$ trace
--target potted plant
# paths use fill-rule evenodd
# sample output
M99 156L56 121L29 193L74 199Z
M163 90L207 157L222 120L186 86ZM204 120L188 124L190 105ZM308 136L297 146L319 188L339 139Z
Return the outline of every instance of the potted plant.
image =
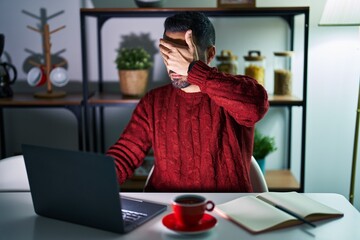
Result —
M265 157L269 154L277 150L274 137L272 137L266 136L260 133L259 130L255 129L254 141L253 150L253 156L257 161L263 173L265 174Z
M123 95L128 96L134 97L138 97L144 95L146 91L148 81L149 69L153 64L150 54L142 47L136 47L132 48L121 48L117 49L117 56L115 62L119 73L120 89Z

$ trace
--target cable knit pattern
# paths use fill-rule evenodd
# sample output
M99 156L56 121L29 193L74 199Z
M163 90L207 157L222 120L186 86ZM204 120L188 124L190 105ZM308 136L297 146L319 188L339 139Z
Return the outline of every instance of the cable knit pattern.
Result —
M131 120L119 139L114 145L109 148L107 154L114 158L119 182L121 184L133 174L134 170L142 164L144 158L151 147L153 147L155 156L155 167L146 191L185 192L252 192L249 176L249 171L253 145L254 126L266 113L269 106L265 89L254 80L245 76L233 76L219 73L216 68L211 68L199 60L193 67L188 77L189 83L200 86L201 92L195 93L186 93L179 89L174 88L171 84L152 90L143 97L135 109Z

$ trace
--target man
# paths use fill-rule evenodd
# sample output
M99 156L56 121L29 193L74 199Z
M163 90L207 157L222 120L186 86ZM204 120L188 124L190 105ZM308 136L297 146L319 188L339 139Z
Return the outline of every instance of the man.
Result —
M190 191L197 192L252 192L249 176L249 171L253 145L254 129L255 123L263 117L269 108L266 90L253 79L245 76L234 76L221 73L215 68L207 66L215 56L215 33L213 25L204 14L197 12L186 12L177 14L166 19L164 25L165 29L163 39L160 39L160 51L169 74L172 83L148 92L139 102L128 125L119 139L107 152L115 161L119 183L123 182L132 175L135 169L141 165L148 151L153 147L155 160L153 173L145 190L149 191L182 192Z

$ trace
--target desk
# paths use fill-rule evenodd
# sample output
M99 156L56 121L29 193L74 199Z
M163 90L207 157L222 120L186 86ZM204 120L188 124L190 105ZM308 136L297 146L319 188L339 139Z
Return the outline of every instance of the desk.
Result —
M284 239L289 240L293 239L330 240L346 239L347 240L360 239L360 214L342 195L325 193L319 194L306 194L306 195L331 207L338 209L344 213L344 217L337 219L316 222L317 228L312 228L306 225L297 226L256 235L251 234L234 224L222 218L215 213L210 213L218 219L216 227L204 234L196 236L183 236L172 232L164 227L161 222L162 217L170 212L171 208L161 215L156 217L137 229L125 235L117 234L70 223L42 217L36 215L33 209L30 192L0 192L0 239L8 240L37 239L35 240L59 239L63 240L78 239L144 239L148 240L157 239L220 239L224 240L241 239ZM167 193L122 193L127 196L146 199L167 204L171 202L172 198L179 194ZM218 204L246 195L239 193L200 193L202 195Z

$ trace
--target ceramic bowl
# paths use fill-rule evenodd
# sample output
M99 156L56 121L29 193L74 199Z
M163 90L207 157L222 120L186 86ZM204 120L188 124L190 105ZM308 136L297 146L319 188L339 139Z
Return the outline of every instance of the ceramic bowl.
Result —
M167 0L135 0L136 5L141 8L158 8L163 6L163 3Z

